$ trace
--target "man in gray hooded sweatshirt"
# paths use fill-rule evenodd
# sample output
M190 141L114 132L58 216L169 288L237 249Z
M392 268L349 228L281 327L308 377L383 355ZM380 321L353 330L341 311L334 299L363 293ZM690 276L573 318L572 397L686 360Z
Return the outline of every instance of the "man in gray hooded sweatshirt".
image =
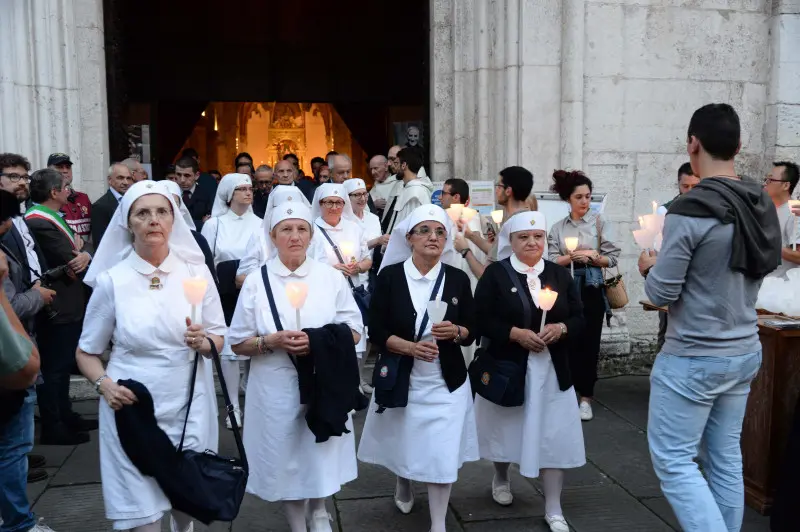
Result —
M776 210L760 184L741 181L734 170L734 159L740 148L740 122L735 110L727 104L709 104L695 111L688 128L687 148L693 172L702 181L671 205L665 220L662 249L657 258L642 253L638 266L646 277L645 292L654 305L669 306L669 319L665 342L652 370L648 423L648 439L652 460L663 491L684 531L723 532L740 530L744 507L744 493L740 436L751 382L762 364L755 305L763 277L778 267L781 255L781 235ZM700 454L707 480L693 461L703 440Z

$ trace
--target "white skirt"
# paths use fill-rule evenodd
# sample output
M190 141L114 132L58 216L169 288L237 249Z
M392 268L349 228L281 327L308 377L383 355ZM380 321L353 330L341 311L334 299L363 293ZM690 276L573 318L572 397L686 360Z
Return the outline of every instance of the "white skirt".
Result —
M305 418L307 406L300 404L297 372L286 352L276 352L271 354L252 358L245 400L245 419L243 439L250 468L247 492L269 502L327 497L338 492L344 484L357 478L357 468L352 418L346 424L351 433L317 444L314 435L308 427Z
M439 360L431 363L414 360L409 389L408 404L405 408L391 408L377 415L373 395L359 446L358 457L360 461L385 467L397 475L417 482L447 484L454 483L458 476L458 471L465 462L478 460L477 434L469 379L451 394L442 376Z
M580 467L586 463L583 435L577 400L573 387L565 391L560 390L549 352L530 353L528 357L525 390L525 404L519 407L503 407L490 402L479 396L474 399L480 452L480 457L494 462L518 463L522 476L536 479L541 468L554 468L563 469Z

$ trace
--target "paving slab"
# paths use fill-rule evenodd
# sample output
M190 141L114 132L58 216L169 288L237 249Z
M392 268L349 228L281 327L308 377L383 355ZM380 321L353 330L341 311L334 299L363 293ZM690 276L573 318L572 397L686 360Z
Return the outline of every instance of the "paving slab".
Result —
M105 517L102 493L100 483L90 485L51 487L44 492L33 508L38 517L43 517L48 525L53 529L60 532L107 532L112 529L111 524Z
M237 518L233 523L231 528L232 532L290 532L290 528L283 512L281 503L269 503L247 493ZM328 501L328 509L334 519L331 527L335 532L339 530L335 508L332 502Z
M569 489L593 486L601 486L614 484L614 482L591 462L587 462L584 466L565 470L564 489ZM529 479L540 492L543 490L541 478Z
M48 473L48 477L41 481L27 484L26 489L27 496L29 503L34 504L46 489L59 469L55 468L46 468L44 468Z
M395 506L392 497L367 499L337 500L336 505L342 532L423 532L430 529L430 517L426 498L418 495L412 511L409 515L402 515ZM458 523L452 511L448 511L446 523L447 532L463 532L463 528Z
M465 532L550 532L550 528L541 516L536 518L520 519L510 519L499 521L486 521L467 523L463 527Z
M565 517L570 525L578 532L596 532L617 530L651 532L670 532L674 530L661 519L618 486L601 486L567 490L562 494L562 506Z
M460 471L458 481L454 485L451 492L450 505L462 523L474 521L501 520L506 519L540 517L544 515L544 502L543 498L530 482L512 468L509 473L511 479L514 501L511 506L503 507L494 502L491 493L491 485L494 474L494 465L488 461L483 460L465 464Z
M87 443L76 446L69 458L58 471L51 482L51 486L60 486L76 484L99 483L101 482L99 457L100 453L98 440L99 436L98 431L90 432L91 440Z
M644 499L640 501L676 530L682 530L673 511L667 500L663 497L648 499ZM751 508L746 506L741 532L770 532L769 517L761 515Z
M636 497L657 497L662 495L659 482L653 470L646 435L642 430L632 425L600 404L595 404L593 409L595 417L592 421L583 423L583 427L587 458L597 467Z
M649 376L619 376L610 378L600 379L596 385L595 400L601 403L621 417L641 429L646 430L649 398Z
M45 467L53 467L57 468L62 466L68 458L74 451L76 446L67 446L45 445L35 444L31 454L36 454L44 456L46 460L46 464ZM36 443L38 440L38 434L35 441Z

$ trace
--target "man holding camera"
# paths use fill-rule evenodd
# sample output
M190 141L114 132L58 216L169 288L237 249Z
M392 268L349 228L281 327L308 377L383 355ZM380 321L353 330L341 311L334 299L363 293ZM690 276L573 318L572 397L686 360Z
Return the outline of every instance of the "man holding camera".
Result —
M42 275L42 284L56 291L57 296L38 318L38 337L43 383L36 386L42 426L41 443L47 445L74 445L87 442L90 438L86 432L98 428L95 420L85 420L73 412L69 396L70 375L74 364L77 345L80 337L86 302L86 292L80 278L88 267L91 257L83 248L84 243L80 236L75 235L64 219L59 215L59 211L68 200L71 191L63 175L53 169L47 168L33 173L30 180L30 195L34 205L25 213L25 220L35 239L41 247L45 261L50 269Z

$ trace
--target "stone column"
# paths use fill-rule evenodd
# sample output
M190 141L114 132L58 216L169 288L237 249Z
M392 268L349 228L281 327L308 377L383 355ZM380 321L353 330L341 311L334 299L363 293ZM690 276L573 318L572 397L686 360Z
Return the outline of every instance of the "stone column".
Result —
M45 167L49 153L60 151L68 153L75 164L75 188L87 192L94 200L104 192L108 162L108 130L102 0L40 0L33 2L15 0L0 2L0 34L4 37L0 49L0 147L2 151L19 153L30 159L33 170Z
M770 46L772 67L768 88L767 118L766 122L767 156L770 161L788 160L800 163L800 52L800 0L774 0L770 28L771 41ZM800 186L795 191L795 196L800 195Z

